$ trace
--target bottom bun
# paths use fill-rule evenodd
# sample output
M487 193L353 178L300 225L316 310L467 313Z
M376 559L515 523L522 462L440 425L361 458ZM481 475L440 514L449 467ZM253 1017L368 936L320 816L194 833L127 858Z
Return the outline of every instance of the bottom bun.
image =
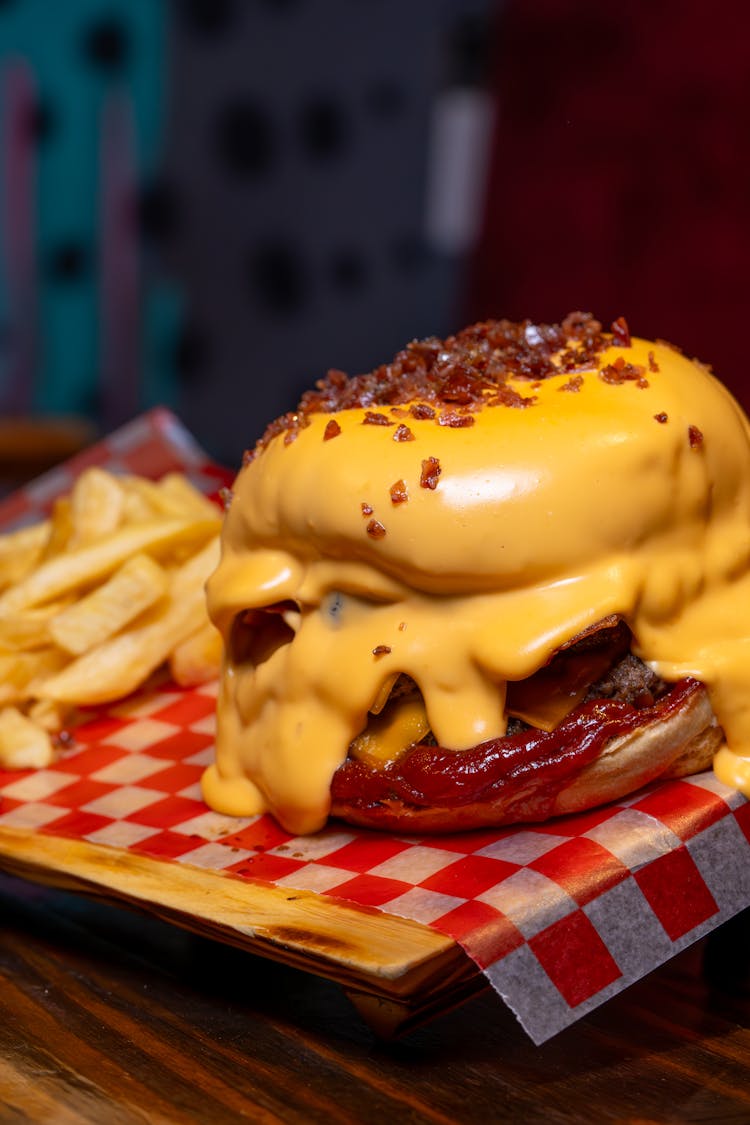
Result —
M455 752L427 746L415 746L401 759L378 772L350 758L335 774L332 786L332 815L359 826L411 832L444 832L539 821L581 811L619 799L658 779L686 776L708 768L725 737L714 716L706 689L697 681L683 680L651 706L640 710L626 704L601 701L581 706L549 736L539 732L488 742L472 750Z

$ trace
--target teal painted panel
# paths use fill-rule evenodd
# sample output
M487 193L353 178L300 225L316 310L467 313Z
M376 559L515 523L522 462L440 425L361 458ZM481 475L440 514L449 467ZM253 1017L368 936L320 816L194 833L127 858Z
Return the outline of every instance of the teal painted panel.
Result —
M37 101L38 137L30 153L36 182L33 209L35 249L33 406L40 413L84 413L112 424L123 419L102 418L102 356L118 354L129 326L118 323L118 305L111 302L104 318L102 252L113 232L104 230L106 210L103 206L105 123L114 98L126 105L132 128L130 157L122 148L118 158L120 176L131 173L134 188L146 183L157 171L163 142L168 22L168 5L157 0L15 0L0 6L0 78L13 66L21 65L30 79ZM118 284L137 301L136 363L127 376L134 383L129 400L136 406L173 399L174 379L170 366L181 315L179 296L156 275L139 239L135 247L135 276L128 282L128 247L115 258L124 266ZM31 331L27 319L20 315L17 279L9 275L8 234L0 220L0 394L7 390L12 357L7 339ZM0 192L7 193L7 103L0 106L0 128L5 125L0 156ZM103 337L114 322L113 339ZM168 341L157 348L153 340Z

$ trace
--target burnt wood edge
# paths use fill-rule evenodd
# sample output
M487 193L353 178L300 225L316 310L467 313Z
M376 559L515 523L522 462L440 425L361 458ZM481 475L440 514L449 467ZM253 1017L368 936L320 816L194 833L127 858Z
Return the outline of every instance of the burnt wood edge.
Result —
M488 986L482 973L455 941L413 920L367 910L306 891L253 882L169 860L163 860L88 842L4 827L0 831L0 869L18 877L152 915L193 932L340 983L363 1018L379 1035L394 1035L456 1006Z

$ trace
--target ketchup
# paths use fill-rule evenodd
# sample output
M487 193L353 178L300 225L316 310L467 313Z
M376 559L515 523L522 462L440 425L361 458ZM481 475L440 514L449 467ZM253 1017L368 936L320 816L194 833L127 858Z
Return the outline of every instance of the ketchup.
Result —
M334 774L331 790L334 803L345 802L350 807L373 810L380 804L399 802L414 808L432 807L455 808L472 803L491 801L501 794L510 798L531 784L544 787L550 800L585 767L597 758L607 742L677 714L703 686L694 679L683 679L653 705L639 708L619 700L599 699L580 705L551 733L530 729L508 737L490 740L464 752L418 743L396 761L378 771L355 759L347 759Z

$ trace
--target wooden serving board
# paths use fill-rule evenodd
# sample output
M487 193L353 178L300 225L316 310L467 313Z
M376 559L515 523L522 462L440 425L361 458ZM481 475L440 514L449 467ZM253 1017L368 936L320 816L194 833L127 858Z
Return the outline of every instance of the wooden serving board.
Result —
M319 894L237 879L215 872L77 839L67 839L21 829L0 829L0 869L10 874L53 887L79 892L107 902L144 911L194 932L339 982L359 1012L378 1035L391 1036L445 1011L488 986L484 976L456 942L410 919L355 908Z
M750 803L709 774L659 784L616 804L543 825L423 838L377 833L333 823L311 837L292 837L268 817L232 819L210 811L201 798L200 777L214 755L216 684L185 691L161 681L112 706L94 711L75 732L75 739L46 770L0 774L0 871L156 915L199 934L334 980L341 985L376 1032L391 1035L446 1010L486 987L494 987L535 1042L540 1044L750 904ZM167 412L155 410L0 504L0 528L41 517L87 464L155 477L181 469L208 495L229 481Z

